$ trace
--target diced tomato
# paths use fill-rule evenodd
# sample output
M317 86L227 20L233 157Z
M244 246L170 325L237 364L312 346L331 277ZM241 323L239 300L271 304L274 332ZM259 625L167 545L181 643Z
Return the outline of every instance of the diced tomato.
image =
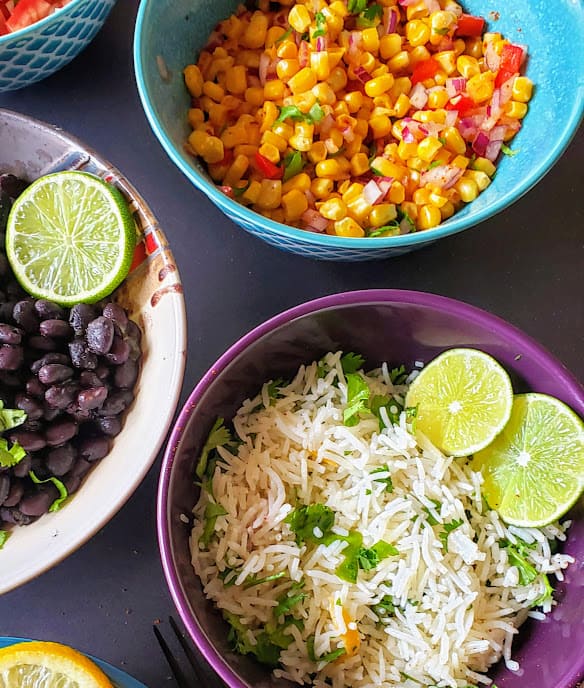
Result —
M466 14L462 14L458 19L457 26L455 33L456 36L469 37L477 37L482 35L485 24L485 19L482 17Z
M9 30L6 24L5 18L4 17L2 13L0 11L0 35L3 35L9 33Z
M19 0L6 24L11 31L16 31L26 27L48 16L54 8L50 3L45 0Z
M284 171L283 167L279 167L258 152L255 152L255 162L258 169L267 179L272 179L276 180L283 178Z
M417 63L414 68L411 78L411 81L413 85L419 82L425 81L427 79L434 77L440 68L438 61L433 58L430 58Z
M464 117L470 110L476 109L476 104L474 100L468 96L462 95L456 95L446 104L445 109L450 110L457 110L460 117Z
M515 74L519 73L524 56L524 49L520 46L509 44L505 44L502 49L499 68L495 80L495 87L499 87Z

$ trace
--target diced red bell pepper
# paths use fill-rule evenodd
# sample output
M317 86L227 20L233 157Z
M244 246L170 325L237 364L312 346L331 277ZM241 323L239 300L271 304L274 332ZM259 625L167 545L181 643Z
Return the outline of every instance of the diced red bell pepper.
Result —
M505 44L502 49L499 68L495 80L495 87L499 87L515 74L519 73L524 56L524 49L520 46L512 44Z
M9 33L9 30L6 24L6 23L5 19L3 15L0 10L0 36Z
M482 17L466 14L462 14L459 18L457 23L457 27L455 31L455 35L461 37L477 37L482 35L485 24L485 19Z
M16 31L26 27L48 16L53 11L53 6L45 0L19 0L6 24L11 31Z
M477 106L474 100L468 96L462 95L456 95L446 104L445 109L450 110L457 110L460 117L464 116L471 110L477 107Z
M413 85L419 82L425 81L427 79L434 77L440 68L438 61L433 58L430 58L417 63L414 68L411 78L411 81Z
M279 167L258 152L255 152L255 162L258 169L267 179L282 179L284 172L283 167Z

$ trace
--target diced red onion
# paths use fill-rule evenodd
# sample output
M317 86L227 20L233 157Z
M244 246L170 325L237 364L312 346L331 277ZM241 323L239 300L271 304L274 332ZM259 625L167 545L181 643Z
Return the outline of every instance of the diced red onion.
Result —
M427 184L433 184L445 188L450 188L459 178L463 174L463 169L450 165L440 165L423 173L420 178L421 187Z
M400 228L400 235L408 234L412 231L412 227L409 220L408 219L404 217L401 221L399 226Z
M327 136L334 125L335 121L331 114L327 114L319 123L319 131L321 136Z
M445 125L446 127L450 127L455 125L458 117L458 112L455 110L447 110L445 116Z
M325 41L324 37L322 36L318 36L316 40L316 51L319 52L326 50Z
M407 125L402 128L402 139L406 144L410 143L414 143L416 140L413 134Z
M424 2L430 14L441 9L440 5L438 1L439 0L424 0Z
M355 76L361 83L365 83L372 78L370 73L362 66L354 67L354 72Z
M426 104L428 100L428 96L427 92L425 88L422 83L416 83L412 89L409 96L411 106L418 110L423 108Z
M385 19L384 26L388 34L394 33L397 25L397 20L398 16L396 11L394 11L392 7L388 7L390 8L385 8Z
M484 59L486 65L490 71L497 72L499 68L500 64L500 57L495 48L493 41L490 41L486 43L484 54Z
M303 214L301 218L306 225L306 229L312 229L318 232L323 232L327 229L328 225L328 220L322 216L319 212L313 209L307 209Z
M464 92L466 85L466 79L461 77L455 78L447 78L445 85L446 89L449 96L451 98L460 93Z
M419 1L420 0L398 0L398 4L403 7L407 7Z
M390 189L393 182L393 178L389 177L385 177L377 180L378 185L383 193L382 201L385 198Z
M225 195L232 199L234 199L234 192L232 187L230 186L223 185L218 187Z
M497 141L489 141L488 145L487 145L483 156L493 162L495 161L498 156L502 146L503 140Z
M472 143L472 148L475 153L479 156L483 157L485 154L487 146L489 142L489 137L486 133L482 131L478 131Z
M310 49L307 41L301 41L298 50L298 55L299 65L302 69L308 65L310 58Z
M513 85L517 76L515 75L503 83L500 88L500 105L503 106L512 98Z
M342 131L343 137L346 141L350 143L354 140L355 136L353 129L349 126L346 126Z
M270 56L265 52L260 55L258 72L260 83L263 87L266 84L268 69L270 62Z
M383 198L384 193L377 184L374 180L370 180L365 186L362 193L364 198L368 205L373 205Z

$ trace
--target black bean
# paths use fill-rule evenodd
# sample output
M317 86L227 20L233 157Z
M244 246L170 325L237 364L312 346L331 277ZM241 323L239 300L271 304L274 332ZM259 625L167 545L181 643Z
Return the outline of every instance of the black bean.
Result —
M122 389L111 392L108 396L100 410L98 411L98 415L103 416L114 416L118 415L126 409L130 405L133 400L134 396L131 390Z
M4 231L6 228L8 218L12 205L12 201L9 194L5 190L0 188L0 227L4 233Z
M87 327L86 334L87 343L90 350L97 354L103 355L108 353L112 345L114 336L114 326L112 321L105 317L99 316L90 322Z
M16 505L20 500L24 492L24 486L20 480L14 480L11 482L10 489L8 495L5 499L3 505L5 507L12 507Z
M90 409L88 410L84 410L80 409L77 403L72 403L66 410L67 414L74 420L80 424L94 418L95 415L95 411Z
M95 353L89 351L88 347L85 341L81 339L77 339L68 344L71 361L74 367L79 368L92 370L98 367L98 359Z
M77 403L80 410L85 411L100 408L105 401L108 394L108 389L104 386L97 387L89 388L79 392L77 396Z
M19 328L5 323L0 323L0 344L18 345L21 343L23 331Z
M67 315L65 309L56 303L44 299L40 299L35 302L35 309L41 320L56 319L62 320L66 319Z
M137 379L138 373L138 364L133 360L130 359L115 369L114 378L114 385L120 388L129 389L133 387Z
M103 309L103 316L109 319L123 331L125 330L128 322L128 318L126 312L119 304L110 301Z
M59 495L57 490L52 484L47 486L33 494L23 497L19 504L19 511L26 516L30 516L37 517L47 513L51 505Z
M131 348L128 342L120 337L115 336L109 352L105 355L105 359L110 363L114 365L120 365L126 362L130 355Z
M0 520L10 524L19 525L28 525L33 522L35 518L24 514L17 508L0 508Z
M120 432L122 428L121 421L118 416L112 416L108 417L102 417L97 419L97 424L100 430L106 435L112 437L116 436Z
M20 462L13 467L12 471L14 476L18 478L23 478L27 476L33 465L31 454L27 454Z
M24 357L23 348L20 346L14 346L7 344L2 344L0 347L0 370L18 370L22 364Z
M83 388L98 387L103 386L103 382L94 371L82 371L79 377L79 382Z
M5 254L1 252L0 253L0 277L5 277L9 272L9 266L8 261Z
M10 487L11 483L10 478L7 474L1 472L0 477L0 506L3 505L10 492Z
M30 299L25 299L16 303L13 310L13 318L27 333L34 333L38 331L39 322L39 318L35 308L34 301Z
M95 306L88 304L76 304L71 309L69 316L69 322L77 336L83 335L89 323L97 316L98 312Z
M39 329L41 336L50 337L57 339L69 337L71 336L72 332L71 326L66 321L59 319L47 319L40 322Z
M64 475L70 471L77 457L77 451L70 443L66 443L59 447L49 451L46 458L46 466L52 475L59 477Z
M18 427L23 430L31 432L42 432L44 429L44 425L42 420L32 420L26 419L24 423Z
M15 402L16 408L23 410L27 415L27 420L37 420L43 417L43 406L38 400L26 395L22 393L17 393L15 397Z
M50 363L41 367L38 373L38 377L41 383L48 385L52 385L70 379L73 375L73 370L71 367L57 363Z
M10 173L6 173L1 175L0 176L0 187L9 197L16 198L28 187L28 182Z
M84 476L88 473L93 464L81 457L75 464L70 472L63 478L63 482L69 494L74 493L79 487Z
M51 352L55 351L59 348L59 344L56 340L52 338L39 335L34 335L29 337L28 344L34 349L41 351L46 351Z
M46 391L44 397L48 406L53 409L65 409L74 402L79 387L74 383L66 383L51 386Z
M50 422L56 418L62 413L62 409L58 407L51 407L47 402L44 407L44 417L45 421ZM75 393L73 393L72 398L73 398Z
M26 392L28 396L39 398L43 398L45 393L45 388L39 380L35 377L29 379L26 383Z
M8 388L21 388L21 382L19 374L16 372L4 371L0 370L0 383L4 386Z
M99 365L95 368L95 372L98 377L102 380L102 382L106 380L110 375L111 370L108 366L101 364L103 365Z
M15 429L10 434L11 441L16 441L28 452L34 452L43 449L46 445L46 441L42 434L37 432L30 432L30 431Z
M32 363L30 367L31 371L36 375L39 371L41 367L48 364L57 363L63 365L68 365L70 361L65 354L55 352L51 352L46 354Z
M0 304L0 320L3 322L12 322L13 320L12 314L14 306L14 301L8 300Z
M101 459L106 456L109 451L110 445L110 441L108 437L102 435L102 436L89 437L85 438L79 442L78 447L79 455L84 459L91 462Z
M46 442L48 445L54 447L62 445L72 439L78 433L78 425L75 421L67 419L58 419L48 426L45 432Z

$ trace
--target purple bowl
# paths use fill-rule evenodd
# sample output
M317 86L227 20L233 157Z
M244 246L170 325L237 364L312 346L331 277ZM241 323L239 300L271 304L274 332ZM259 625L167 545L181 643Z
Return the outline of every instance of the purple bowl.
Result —
M163 566L172 597L188 632L204 656L230 688L281 688L295 684L272 678L268 670L251 659L234 654L227 645L227 625L205 597L191 565L188 541L190 526L182 521L190 514L198 496L193 481L196 458L216 417L232 418L243 400L256 394L262 383L271 378L290 376L302 364L319 358L325 352L340 349L362 353L370 366L386 361L412 367L416 360L428 361L447 348L464 346L482 349L501 361L511 376L515 392L536 391L556 396L584 417L584 389L557 359L529 337L501 319L461 302L430 294L397 290L368 290L333 295L308 302L277 315L240 339L209 369L189 397L172 432L163 461L157 504L158 533ZM572 511L573 523L565 550L577 560L567 571L565 581L555 587L558 604L544 622L527 622L522 629L512 655L521 663L521 677L500 666L491 673L499 688L572 688L584 675L584 512L580 506Z

